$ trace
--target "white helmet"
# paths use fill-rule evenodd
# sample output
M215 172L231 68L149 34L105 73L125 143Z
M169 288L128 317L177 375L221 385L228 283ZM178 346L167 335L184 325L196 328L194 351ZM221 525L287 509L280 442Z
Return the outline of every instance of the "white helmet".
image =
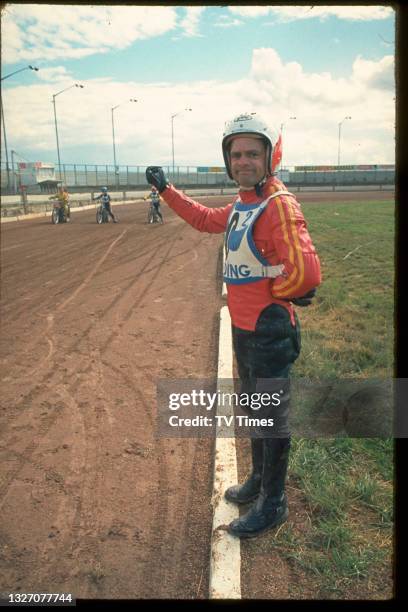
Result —
M269 128L265 121L255 113L240 114L232 120L226 123L223 135L222 144L223 155L228 175L232 179L230 164L230 160L229 145L234 137L246 134L261 138L266 142L267 156L267 174L271 174L275 171L272 167L272 157L273 151L278 140L277 134Z

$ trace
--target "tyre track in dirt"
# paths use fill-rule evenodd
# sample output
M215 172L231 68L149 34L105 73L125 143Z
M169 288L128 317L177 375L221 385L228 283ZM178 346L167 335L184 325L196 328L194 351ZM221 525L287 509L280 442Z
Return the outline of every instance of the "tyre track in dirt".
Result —
M52 523L52 532L55 537L49 537L45 540L39 541L36 564L39 569L36 578L36 583L43 589L47 589L50 593L54 585L50 579L50 560L59 559L60 566L58 570L62 573L66 561L64 552L68 547L74 533L81 529L82 525L77 520L77 515L78 504L85 493L85 483L86 475L84 471L88 459L87 452L87 435L84 418L74 397L65 389L60 386L59 395L70 409L71 423L75 422L76 432L80 434L74 436L70 454L69 469L64 471L63 480L59 483L63 492L63 496L60 495L53 510ZM70 554L70 560L75 558Z
M174 580L174 568L179 567L185 542L186 522L176 520L187 512L191 505L191 498L192 488L187 483L181 495L179 490L177 499L171 499L171 494L163 495L163 491L170 491L173 478L181 479L190 484L190 473L195 462L195 456L198 450L198 446L195 440L188 443L194 442L194 456L191 462L190 452L182 452L181 463L179 457L174 458L177 448L173 441L169 441L159 436L155 438L158 463L158 475L153 477L157 482L157 486L153 493L154 497L152 501L153 511L149 532L146 536L151 553L146 556L152 561L145 564L140 576L137 590L139 592L149 584L153 584L155 588L154 597L168 597L168 584ZM149 421L153 425L152 419L149 408L150 404L144 393L129 380L139 398L140 402ZM171 558L172 564L157 564L157 556L161 559ZM174 519L179 523L176 539L173 531L176 526ZM146 376L152 386L154 386L154 381L152 377ZM149 597L148 592L142 596ZM176 465L171 466L172 460Z
M169 474L168 462L174 452L179 452L177 448L170 448L175 445L159 439L156 443L156 454L163 458L159 463L158 487L155 492L155 500L153 501L154 515L151 521L152 530L144 534L151 552L145 556L145 562L143 571L139 571L137 577L139 586L134 590L144 597L152 596L159 597L169 595L169 586L165 583L177 584L178 574L181 564L182 551L186 549L186 544L182 537L187 527L181 518L177 527L177 536L175 540L174 530L169 530L169 525L171 515L182 517L187 513L182 509L190 506L190 500L184 492L182 496L183 504L177 504L175 499L170 504L167 496L163 497L163 491L167 490L171 484ZM186 466L189 460L189 453L185 453L185 447L182 453L182 462L179 472L188 489L188 481ZM149 414L149 401L138 387L134 387L145 407L145 413ZM168 559L168 564L158 563L158 558ZM151 592L151 586L146 590L147 585L154 585L154 593ZM160 575L152 579L159 571ZM207 580L203 580L203 589ZM143 297L147 299L147 291ZM176 460L180 463L180 457ZM122 376L126 376L122 371ZM174 518L171 524L174 524Z
M119 354L121 339L131 330L141 313L131 316L144 302L149 305L159 289L161 294L171 288L181 289L182 283L177 275L177 283L165 271L164 262L174 261L187 255L186 260L173 267L178 274L191 264L197 265L197 257L192 257L190 249L179 243L178 252L163 252L163 245L169 246L168 238L162 240L156 255L146 254L149 260L145 261L142 247L139 258L144 270L126 274L126 266L136 261L134 255L124 255L123 244L119 256L109 262L109 272L98 270L89 285L76 293L75 298L66 303L68 312L73 305L86 305L92 291L102 292L109 283L100 282L126 259L124 274L120 277L121 295L115 294L108 305L97 312L97 318L85 328L81 327L82 337L66 336L72 317L59 330L51 319L47 320L48 332L43 340L47 351L43 361L36 364L37 377L43 372L36 381L25 381L21 390L25 392L14 412L15 422L10 424L10 436L28 426L37 428L38 448L32 447L37 438L30 429L31 442L23 451L29 449L32 453L25 466L37 470L35 481L36 490L42 487L41 473L49 474L51 479L47 485L53 492L52 537L36 545L29 562L24 567L28 577L39 565L43 568L41 572L37 569L37 580L46 581L56 558L62 559L59 572L54 572L54 584L66 585L71 578L78 591L87 597L112 592L112 583L98 569L95 559L106 554L104 547L108 544L122 545L128 536L137 546L129 551L135 555L133 573L122 568L122 594L151 596L153 592L162 597L173 591L182 593L184 586L173 583L179 581L178 567L170 568L172 558L177 559L177 566L184 565L180 561L187 546L181 537L191 531L191 523L184 524L185 515L190 513L191 501L188 484L192 467L202 451L191 439L187 444L165 440L156 441L156 483L146 492L155 518L138 533L133 519L107 530L107 522L115 520L115 509L109 515L105 504L99 507L105 514L105 519L99 520L100 511L95 512L96 500L102 500L107 491L104 485L104 467L99 475L91 472L82 473L87 465L104 466L106 451L97 439L108 437L120 416L106 410L110 403L102 403L92 413L83 400L92 395L83 381L87 378L94 380L96 387L110 374L123 381L126 388L132 387L143 392L138 397L139 410L143 410L144 420L151 435L153 423L149 396L144 394L143 372L138 377L108 362L112 355ZM49 400L48 414L37 420L42 402L53 398L63 404L65 413L69 412L72 427L77 423L76 445L70 446L70 466L64 481L58 477L65 474L49 467L47 457L60 456L46 446L48 436L55 436L54 429L61 415L54 414ZM74 355L76 350L82 349L82 365L68 362L68 384L62 383L66 362L58 357L61 349L67 354ZM186 492L181 501L177 501L177 491L167 494L163 489L170 488L175 476L178 480L185 479L184 488ZM121 320L121 326L107 336L101 333L104 318ZM160 567L162 558L167 562L164 584L160 584ZM204 593L206 579L199 575L193 584L194 591L200 582ZM147 459L131 453L130 458L139 461L139 472ZM11 556L21 554L9 537ZM180 230L169 247L177 246L178 237L184 234L184 224ZM86 364L87 370L83 368L85 354L91 355L95 362ZM28 485L31 473L21 472L21 477ZM151 372L149 386L154 387L154 371ZM195 245L200 246L204 240L197 235ZM69 296L79 287L77 283L69 289ZM101 417L97 429L92 421L96 417ZM127 592L124 583L124 575L129 576ZM30 413L31 423L24 418L24 412ZM162 539L156 534L159 522ZM82 379L79 383L76 377L79 369ZM127 465L120 456L120 465ZM130 243L131 236L127 236L126 244ZM98 538L104 529L103 540ZM122 287L125 278L126 290ZM152 320L161 320L153 315ZM145 441L152 439L145 435ZM13 441L12 450L17 447ZM159 349L160 343L153 345ZM27 383L31 388L27 393ZM84 397L84 387L88 395ZM152 584L153 569L155 578ZM105 384L103 392L108 390ZM137 462L131 469L137 468Z
M151 249L148 249L138 254L135 246L135 253L128 258L121 260L120 263L131 262L134 264L140 257L149 256L151 255ZM43 343L43 340L40 334L40 341L34 339L26 345L25 344L23 356L33 351L33 345L37 343ZM15 317L9 318L8 323L9 325L18 320L27 310L27 304L25 304L21 310L16 313ZM130 285L138 279L139 275L150 272L152 270L144 270L143 267L139 274L132 273L130 277ZM37 311L43 310L43 305L40 303L37 309L33 308L30 309L31 318L35 318ZM115 299L106 309L101 316L105 315L109 312L109 308L115 305ZM45 315L41 313L41 321L47 317L47 324L49 315L50 314ZM159 248L161 247L160 242L155 246ZM58 292L64 294L65 290ZM48 351L47 347L45 347L45 351ZM75 288L77 287L77 283L75 283ZM102 271L101 276L104 275ZM25 300L28 298L22 298ZM125 289L126 292L127 287ZM92 327L91 323L90 327Z
M99 315L99 319L104 318L116 305L138 280L142 276L152 270L143 270L150 262L146 262L138 274L133 274L130 278L129 283L123 288L123 294L119 295L113 299ZM40 338L32 340L29 344L24 346L22 357L33 352L38 349L40 344L44 344L43 334L40 332ZM69 352L76 350L81 341L88 336L94 327L94 322L91 322L79 340L68 346L66 350ZM42 316L47 320L47 327L45 333L47 337L53 324L53 313ZM31 401L35 398L30 391L28 398L23 398L20 403L16 405L16 409L27 399ZM27 374L15 377L18 381L24 377L31 378L33 372L29 371ZM43 375L46 378L36 383L35 388L40 389L41 384L48 376L48 371ZM41 360L35 368L35 374L40 370L43 362ZM48 352L43 361L48 361L50 357L50 351L48 348ZM48 347L54 343L48 337ZM59 306L53 306L52 311L61 307L61 303ZM140 256L149 255L149 251L147 251ZM9 325L14 321L6 321Z
M60 504L57 510L57 516L53 522L59 536L57 549L55 545L56 539L42 547L40 555L42 561L41 565L45 568L45 563L51 551L54 557L61 556L57 554L66 544L68 535L72 543L69 558L74 560L80 557L82 547L77 545L87 539L95 528L94 520L92 526L87 519L89 515L82 502L87 499L91 491L97 493L96 500L101 499L101 478L97 473L85 483L86 479L82 478L79 484L80 494L74 498L75 503L69 514L66 503ZM75 385L71 385L69 396L69 404L76 407L74 414L82 420L82 441L86 451L86 457L83 456L82 465L99 465L101 460L100 445L91 445L84 440L89 437L88 432L84 424L84 419L72 394L75 392ZM122 237L123 232L110 246L94 268L77 289L70 295L57 307L57 311L63 310L69 302L73 300L94 275L116 242ZM101 368L97 359L97 364L98 383L102 380ZM104 414L108 419L110 429L113 424L112 415L108 412ZM95 368L92 363L87 373L95 375ZM82 595L86 597L91 594L86 589ZM41 580L47 576L47 572L43 573ZM92 514L96 510L93 505ZM67 521L67 515L72 517ZM89 379L94 380L93 375Z
M57 540L53 539L41 548L40 547L39 558L41 558L41 563L45 568L47 565L47 559L55 557L56 551L62 549L60 548L66 545L60 523L60 516L67 514L72 517L74 511L72 506L67 506L67 500L61 502L54 521L56 530L59 538L60 544L56 547ZM75 509L75 516L80 516L82 511L79 505L80 500L86 496L89 491L98 489L98 484L101 480L97 481L88 479L85 484L77 482L77 487L80 492L76 497L77 501L77 505ZM37 400L41 401L41 384L37 384L28 394L27 393L21 402L29 400L29 404L33 402L38 394ZM74 410L73 398L69 399L71 394L66 395L66 389L63 393L60 388L60 396L65 397L65 403L71 402L70 404L72 412L79 418L82 409L76 403L76 410ZM161 475L159 478L161 485L158 489L162 489L169 481L165 463L162 462L161 466ZM148 265L144 272L145 278L151 281L151 276L155 271L156 275L159 275L161 266ZM88 455L84 460L82 466L89 462L98 464L102 455L95 455L95 446L92 450L93 455ZM90 583L91 585L86 592L87 594L92 593L99 592L99 589L95 587L95 574L90 571ZM76 532L79 536L84 533L84 527L86 527L85 523L80 524L75 519L70 519L74 526L77 525ZM46 435L50 430L55 420L49 419L47 428L43 424L41 431ZM53 382L50 378L54 373L48 368L43 377L43 382ZM106 352L109 348L111 342L114 338L114 334L111 335L104 344L103 349ZM130 320L132 311L135 305L135 300L132 305L128 308L128 312L125 315L125 321ZM76 559L80 557L80 552L78 548L76 554L71 550L70 556L67 558ZM95 324L91 324L86 332L88 338L91 333L95 327ZM44 367L49 365L50 357L50 352L49 350L44 364ZM71 341L71 347L75 349L75 343L78 347L81 342L77 340L73 345ZM148 406L145 399L145 413L149 414L148 410ZM149 568L144 574L148 577L151 572ZM33 447L28 447L33 455L35 451ZM80 437L80 439L84 439L86 435L84 429L84 433ZM109 305L112 311L115 309L112 303ZM91 529L92 520L89 524L88 533ZM186 263L178 267L181 269L187 265ZM132 278L129 287L134 283L134 278ZM120 301L116 298L113 300L116 304ZM108 367L102 360L102 366ZM88 372L92 375L92 367ZM181 255L176 253L175 257L179 257ZM143 297L143 291L138 295ZM96 585L99 585L98 580L96 580ZM103 317L98 317L99 321ZM152 551L152 555L154 552L154 546ZM148 263L152 264L151 259ZM80 296L77 294L76 299ZM47 324L50 325L49 319ZM133 257L131 261L135 261ZM161 286L161 290L163 290L163 286ZM111 422L109 426L113 426ZM163 453L158 454L162 454L167 451L164 450ZM166 473L162 471L166 469ZM155 502L153 506L157 506ZM64 534L68 534L67 530ZM76 536L73 540L77 540ZM43 579L45 575L43 571ZM150 273L150 278L147 277ZM40 368L37 368L37 373ZM41 469L41 464L38 465ZM164 507L162 504L162 511ZM164 503L168 506L167 502ZM156 557L157 555L157 549L156 550Z
M75 559L81 557L81 550L90 544L86 541L83 545L83 535L95 531L100 531L95 523L94 507L90 513L88 509L84 508L84 502L88 497L88 492L101 490L101 481L104 477L103 474L96 474L94 480L90 481L84 489L79 497L74 520L74 524L80 523L81 528L80 533L82 538L76 538L74 533L72 534L75 544ZM140 291L140 295L128 307L128 312L122 318L128 319L131 312L140 300L150 289L159 273L161 265L158 265L155 276L147 278L148 282L144 290ZM145 408L144 415L150 422L150 427L153 425L149 409L144 400L142 395L129 377L126 377L126 381L138 394L142 401L138 404ZM93 449L94 457L88 456L86 463L96 465L100 464L101 458L100 453L98 453L99 445ZM116 333L114 331L105 341L99 349L100 355L106 351ZM101 359L101 363L107 370L111 370L115 372L120 376L124 376L122 371L106 362ZM99 557L99 549L98 544L94 542L94 554ZM90 591L84 595L89 596L93 591L93 584ZM168 249L168 255L173 245L171 244ZM162 258L166 260L166 252ZM149 537L145 538L149 541Z
M193 473L194 467L203 463L199 459L202 454L203 443L190 439L175 442L158 436L157 441L159 456L166 459L159 462L159 472L155 503L155 510L152 522L154 528L149 535L150 547L153 553L148 557L153 561L145 565L140 584L145 586L143 597L179 597L180 593L175 586L185 582L185 578L190 570L186 553L188 549L188 534L195 528L190 524L196 522L193 506L195 490L190 484L194 482ZM190 592L189 597L197 596L197 591L201 585L205 594L208 584L207 577L203 578L203 569L198 579ZM172 486L175 478L178 482L177 495L172 494ZM148 400L139 388L138 391L144 404L148 408ZM167 561L167 563L157 564L157 557ZM146 585L154 585L154 591L146 589ZM205 558L203 567L208 567L208 560ZM169 491L167 496L163 497L162 491ZM209 472L207 482L211 483L211 476ZM150 378L153 386L152 377L147 373L145 377ZM212 441L207 443L207 447L212 447Z
M160 534L163 541L162 545L158 547L153 532L145 533L145 540L150 543L152 549L152 553L145 556L154 560L152 565L146 564L146 568L142 575L151 580L153 569L157 568L157 561L158 550L169 550L169 545L167 541L169 537L165 538L166 530L166 526L169 521L169 502L168 497L163 497L163 491L167 490L169 486L169 478L167 464L168 459L165 461L159 459L158 466L159 473L158 480L159 486L154 492L155 498L150 502L153 507L153 517L151 521L151 527ZM102 360L103 365L109 367L121 377L125 379L128 386L132 388L134 393L139 399L138 406L144 408L144 417L148 419L152 427L153 423L150 411L149 401L140 389L128 375L118 368L111 366ZM156 443L158 457L168 457L165 446L166 442L159 438ZM183 454L184 459L180 470L184 479L189 470L186 470L187 456ZM113 333L104 343L100 348L101 353L105 353L112 340ZM123 316L122 319L125 323L129 318L134 308L140 300L137 300L129 310L128 314ZM147 583L144 577L139 582L139 586L133 585L137 592ZM153 288L153 280L147 290L142 293L142 298L147 300L148 292ZM170 534L170 538L173 542L171 546L173 559L175 559L174 555L174 534ZM182 506L189 506L189 498L183 495L182 499L185 500ZM172 512L176 514L180 513L181 508L175 509L174 503L172 506ZM167 262L172 258L168 256L164 258ZM176 567L178 567L179 563L178 554L177 559ZM154 386L153 381L150 380L151 386ZM153 582L157 588L157 582L154 580ZM159 596L157 590L155 595ZM163 290L162 284L160 289Z
M41 395L42 391L42 385L45 383L51 383L50 377L53 375L52 367L52 363L40 380L35 383L35 387L18 402L14 408L18 410L22 404L26 404L28 402L32 403L36 397L36 394ZM105 316L111 308L115 307L117 302L123 296L119 296L113 300L103 312L102 316ZM48 329L46 333L48 335L52 333L53 319L54 318L47 318L47 325ZM38 372L45 363L41 362L35 367L34 372ZM126 293L135 281L134 278L125 289ZM70 352L75 348L75 344L67 347L67 351ZM60 310L66 305L62 303L55 309ZM50 350L47 356L46 355L45 361L50 360ZM48 337L48 341L52 346L55 342ZM92 323L87 330L86 335L93 327ZM31 376L33 372L29 372L26 376ZM34 343L34 349L36 346ZM46 316L50 317L50 315Z
M55 413L54 418L49 419L48 425L42 432L42 436L36 435L36 442L32 441L30 444L20 456L20 460L8 476L3 483L0 503L4 503L10 487L24 467L26 463L30 461L33 454L39 447L45 437L58 419L58 413ZM39 384L24 397L16 407L18 409L22 403L27 403L28 399L31 405L35 399L40 399L44 394L44 384L48 386L53 383L52 378L56 378L59 376L53 363L44 375ZM78 287L75 293L69 295L56 309L57 312L62 311L71 300L75 298L84 286L89 282L117 242L124 234L128 230L124 230L111 244L82 283ZM47 339L52 349L57 343L53 326L54 319L52 315L48 315L48 334ZM50 360L52 355L53 350L50 350L49 355L30 374L44 368L45 362ZM71 394L71 402L75 403ZM53 386L55 387L56 380Z
M48 315L47 324L48 329L46 334L49 347L48 353L42 362L39 363L27 376L31 376L38 373L43 368L44 364L50 360L53 350L53 340L49 338L50 327L53 325L53 318L49 319L54 315ZM16 411L23 403L27 403L27 399L31 403L35 398L36 391L41 395L41 383L48 382L50 376L49 371L45 373L43 380L36 384L34 389L29 392L16 406ZM110 305L105 310L101 316L104 317L110 309L114 307L121 296L114 299ZM135 281L134 277L125 289L125 294ZM74 345L68 347L68 351L71 351L77 347ZM93 324L91 324L85 334L88 335L89 331L93 328ZM60 309L64 307L66 303L62 303L56 309ZM78 292L83 285L80 285L76 291ZM111 341L112 335L106 344L107 345ZM66 299L72 299L72 293L70 298ZM95 271L90 275L94 275ZM150 269L145 272L150 272ZM52 365L50 367L52 370Z
M35 278L45 274L52 279L47 281L47 285L51 284L56 285L59 290L53 298L57 299L59 295L64 294L69 287L64 287L60 289L60 281L61 267L63 270L65 266L59 267L60 266L50 267L49 262L46 266L37 268L38 260L36 262L35 276L29 278L33 283L34 290L38 288ZM3 292L2 309L4 312L3 316L8 315L7 308L12 309L12 316L9 315L7 320L9 324L16 322L27 312L27 303L24 303L20 308L16 308L16 298L14 297L9 306L4 301L4 290ZM150 255L148 250L138 253L138 245L135 244L133 256L130 257L132 262L136 262L139 257ZM40 303L31 310L31 315L35 316L43 310L43 304ZM19 298L22 301L27 302L28 299L32 299L31 295L26 296L30 289L25 282L25 294ZM106 246L106 240L100 242L94 252L99 253L100 247ZM8 271L3 267L3 276L14 276ZM73 287L77 287L78 282L75 276L73 283ZM104 270L99 275L104 276ZM61 258L65 261L65 254Z
M49 347L48 353L44 359L38 363L34 369L30 371L29 376L32 377L37 374L37 372L44 368L45 363L49 361L54 351L54 342L52 338L54 334L53 329L55 318L81 291L95 275L115 245L123 236L127 230L124 230L109 246L105 252L79 286L62 302L57 306L55 308L52 313L48 314L46 318L47 322L47 327L45 334ZM33 350L32 346L25 351Z
M162 523L164 527L166 524L166 518L168 514L168 503L159 505L155 502L156 510L156 516L151 523L156 526L156 530L160 533L164 533L164 532L156 519L157 516L162 516ZM160 472L159 481L160 484L158 489L159 497L168 485L168 481L169 479L167 474L166 463L160 462L159 467ZM145 414L150 415L149 410L148 403L139 389L135 387L133 382L131 382L135 390L142 399L142 403L145 407ZM154 555L147 555L148 558L156 559L153 563L153 568L157 568L157 552L158 548L155 544L156 554ZM143 575L151 579L152 573L152 568L148 565L147 568ZM125 377L129 383L129 380L126 375L122 372L114 367L111 368L120 375ZM151 538L149 533L146 539L150 542ZM182 465L182 471L185 471L185 464ZM173 553L173 559L174 557L174 543L172 547ZM106 344L110 344L110 339L108 339ZM147 293L146 291L143 297L146 297ZM174 539L174 533L170 536ZM163 452L161 456L166 456ZM166 511L164 516L162 511ZM100 347L104 349L107 347ZM142 584L143 586L144 581L143 579ZM156 581L153 583L157 585ZM173 507L173 513L174 511L174 505Z
M18 412L19 408L23 405L31 404L37 399L41 398L44 392L43 385L52 385L52 378L58 378L59 374L52 363L51 363L42 377L35 385L15 406L14 412ZM127 296L127 293L138 279L132 279L124 290L124 294L118 296L107 306L100 317L101 320L106 316L109 311L115 307L120 300ZM15 468L7 482L3 482L2 491L0 495L0 503L5 497L11 483L17 476L24 465L24 463ZM80 339L67 347L66 352L71 353L78 349L78 344L88 337L94 326L92 322ZM42 439L39 439L36 444L32 442L23 457L28 460L39 445ZM45 361L49 361L51 357L50 353L45 359L36 366L35 371L38 372L45 365ZM53 318L48 320L48 328L47 333L53 336ZM54 420L50 420L48 428L44 431L44 436L48 434L49 429L54 425L58 417L57 414ZM66 300L56 307L56 310L62 310L71 298L72 293ZM141 289L139 298L130 306L129 312L142 296L146 288ZM108 340L105 344L105 350L113 338L116 332L112 332ZM52 337L47 339L53 346L58 342ZM86 282L86 278L77 289L75 295L78 295L80 289ZM152 283L154 279L146 277L148 281L148 285ZM8 433L3 424L3 435ZM160 265L156 271L157 275L160 269ZM168 250L169 253L172 247L171 244ZM93 277L91 273L87 278ZM105 258L106 254L102 257L102 261ZM26 375L31 377L31 372ZM74 371L71 375L75 375Z

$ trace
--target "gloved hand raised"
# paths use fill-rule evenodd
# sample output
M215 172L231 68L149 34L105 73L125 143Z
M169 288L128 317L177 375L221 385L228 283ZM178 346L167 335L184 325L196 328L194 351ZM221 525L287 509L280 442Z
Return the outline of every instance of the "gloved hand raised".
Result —
M157 188L160 194L169 186L169 182L167 179L162 167L156 166L151 166L146 169L146 176L147 182Z
M298 306L303 307L309 306L312 302L312 300L316 293L316 288L312 288L309 292L302 296L298 298L291 299L290 301L294 304Z

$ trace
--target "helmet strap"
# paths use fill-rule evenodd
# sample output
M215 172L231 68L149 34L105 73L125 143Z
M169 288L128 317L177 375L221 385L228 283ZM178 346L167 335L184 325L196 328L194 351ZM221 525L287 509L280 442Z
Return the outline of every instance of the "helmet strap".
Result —
M262 191L263 187L267 181L268 177L271 176L270 168L271 150L269 143L264 139L266 147L266 165L265 174L263 178L255 185L255 190L256 194L258 197L262 197Z
M256 195L259 197L262 197L262 190L267 180L267 176L266 176L254 186Z

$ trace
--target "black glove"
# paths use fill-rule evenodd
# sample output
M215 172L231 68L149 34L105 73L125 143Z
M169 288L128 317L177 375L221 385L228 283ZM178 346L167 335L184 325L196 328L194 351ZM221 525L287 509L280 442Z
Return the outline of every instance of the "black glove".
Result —
M147 182L157 188L158 192L162 193L170 184L166 177L162 167L156 166L151 166L146 169L146 176Z
M312 288L309 292L302 296L298 298L291 299L290 301L294 304L298 306L303 307L309 306L312 302L312 300L316 293L316 288Z

